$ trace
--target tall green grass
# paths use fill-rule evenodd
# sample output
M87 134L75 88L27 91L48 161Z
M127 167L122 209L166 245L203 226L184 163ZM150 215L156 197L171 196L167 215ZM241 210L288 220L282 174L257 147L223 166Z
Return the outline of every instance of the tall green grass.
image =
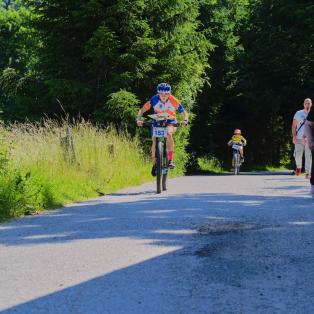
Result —
M208 157L201 157L197 159L199 169L201 172L214 173L222 173L223 171L221 164L217 158L210 156L206 156Z
M40 124L15 124L5 127L0 125L0 220L38 211L42 209L60 206L70 202L83 200L116 190L127 186L139 184L150 179L150 161L145 158L136 139L132 139L124 134L118 134L112 130L105 130L94 126L87 122L77 123L70 125L65 122L61 124L51 121L46 121ZM66 130L71 127L74 147L74 153L68 152L61 143L66 136Z

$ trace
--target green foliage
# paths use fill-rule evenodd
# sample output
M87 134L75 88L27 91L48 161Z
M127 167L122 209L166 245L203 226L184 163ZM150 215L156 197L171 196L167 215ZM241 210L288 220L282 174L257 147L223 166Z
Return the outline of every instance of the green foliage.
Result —
M33 213L46 208L51 208L75 201L82 200L105 193L114 191L120 188L141 183L150 179L149 165L143 156L138 142L120 133L119 137L115 131L107 131L94 127L89 123L79 123L71 125L65 123L61 125L52 121L46 121L40 124L15 124L6 128L0 127L0 219ZM68 127L72 127L73 140L75 152L75 158L70 161L65 157L65 152L60 142Z
M1 185L0 194L0 220L11 217L30 214L46 208L52 208L60 204L54 202L52 193L47 185L43 185L39 178L32 175L30 171L24 174L14 169L8 169L5 176L1 175L0 178Z
M9 137L7 132L1 125L0 132L0 209L0 220L6 218L23 214L27 214L47 207L52 207L54 204L47 186L44 186L40 180L30 172L25 172L25 170L18 168L18 165L14 165L14 146L13 142Z
M0 9L7 10L11 9L15 9L19 8L22 4L22 1L20 0L1 0L0 3Z
M6 140L6 135L3 129L1 129L0 136L0 173L1 175L5 175L10 161L10 157L11 150L10 152L11 144L13 144ZM2 128L3 128L2 124L1 127Z
M178 128L178 129L174 136L175 146L175 154L174 158L176 163L176 167L174 171L170 172L170 175L176 176L178 175L182 175L186 173L186 167L189 161L189 156L186 150L188 143L189 127L184 127L186 128Z
M3 72L0 78L0 87L5 91L8 96L13 96L17 94L18 83L20 78L15 69L11 68L6 68Z
M24 7L20 1L6 1L4 5L0 8L0 78L2 87L0 87L0 108L3 110L3 119L24 119L27 114L32 115L31 107L34 102L38 103L38 97L40 93L34 93L34 90L39 89L40 91L40 86L34 87L34 84L23 84L31 82L31 78L35 71L34 69L37 58L35 54L36 47L39 45L36 34L31 26L31 22L33 18L31 11ZM37 117L39 115L37 108Z
M288 153L292 157L289 145L291 138L291 123L294 112L302 108L303 100L307 97L312 97L313 73L313 61L314 51L312 45L314 27L311 20L314 12L314 7L310 2L282 1L273 1L267 0L251 2L251 15L242 39L245 50L238 62L240 63L238 75L238 81L234 88L234 93L241 91L241 95L234 99L242 111L252 108L250 121L241 121L251 136L252 153L251 158L253 163L264 163L279 166L282 160L286 158ZM257 128L256 121L263 127Z
M27 4L33 13L32 26L36 29L40 42L35 53L37 57L35 82L43 87L38 94L25 92L23 96L17 94L14 102L26 103L25 107L30 113L32 107L28 103L30 94L34 95L39 113L44 113L49 116L60 114L64 111L71 116L79 115L106 124L112 123L118 125L122 122L126 125L129 132L134 133L134 118L140 104L137 99L142 103L155 91L156 84L162 81L169 81L174 88L175 95L181 100L187 110L191 110L196 94L204 83L203 73L207 66L206 62L208 50L212 47L201 28L198 18L199 12L199 1L195 0L165 1L157 2L149 0L87 1L79 0L74 3L72 1L54 0L43 2L28 0ZM188 135L187 129L178 135L178 147L182 147L182 158Z
M199 29L200 25L197 18L199 13L199 1L182 0L180 1L161 1L151 3L151 21L158 48L157 53L158 61L155 67L155 71L152 77L152 84L150 90L158 83L162 81L168 81L173 85L175 94L185 103L189 104L203 84L203 73L206 66L206 61L207 53L211 46L203 34Z
M114 124L117 129L126 129L134 135L136 125L135 122L139 101L136 96L132 93L125 90L121 90L117 92L110 94L108 100L104 106L95 112L94 116L94 120L99 123L103 123L109 121Z
M34 26L37 30L42 43L37 52L39 58L38 67L40 77L44 79L48 87L50 98L49 109L46 113L61 113L60 102L66 112L73 116L79 114L87 118L102 106L109 94L117 91L121 88L129 89L134 86L134 82L146 78L145 74L151 70L151 65L155 62L153 57L154 51L154 40L149 37L151 30L143 17L146 6L143 1L111 1L78 1L74 3L70 1L52 0L48 2L26 1L35 13ZM79 90L84 89L83 96Z
M242 54L243 48L240 38L240 30L248 15L248 1L244 0L231 0L221 1L203 0L201 4L200 16L204 30L208 40L212 43L214 47L208 58L207 62L211 67L207 68L206 72L208 80L198 97L196 109L194 109L195 117L191 132L189 151L193 154L193 158L191 167L198 168L198 157L214 156L220 160L226 160L229 155L225 147L228 138L233 129L236 125L237 121L227 122L224 110L226 108L225 99L229 97L230 91L230 87L234 85L237 79L236 74L236 61L238 56ZM233 120L236 120L236 113L232 112Z
M179 98L186 109L193 112L194 121L191 129L180 130L176 136L177 156L197 168L199 158L213 156L229 166L229 155L226 143L234 128L240 127L249 141L246 157L246 165L279 165L283 160L288 164L291 147L290 142L290 125L293 112L301 106L304 98L311 97L314 80L313 19L314 7L310 1L280 0L161 0L157 2L152 0L79 0L19 1L7 0L0 2L0 106L3 120L38 120L44 115L52 117L63 116L91 118L101 124L121 126L134 134L134 117L138 108L154 93L156 84L167 80L173 87L174 95ZM185 155L185 148L189 141L189 156Z
M218 159L214 157L206 156L207 157L202 157L198 158L197 163L198 161L198 169L203 172L212 173L221 173L222 171L223 170L219 160Z
M229 165L229 155L226 142L235 128L241 128L249 142L246 151L246 166L255 166L272 165L276 167L291 160L291 123L294 112L302 107L303 100L307 97L313 98L313 49L312 45L313 33L313 18L314 8L311 2L283 1L265 0L209 1L203 0L201 7L201 19L208 38L216 47L207 60L211 67L207 71L210 84L205 85L197 100L198 104L194 111L196 117L192 126L190 152L199 157L211 155L222 161L225 166ZM197 167L197 158L194 158L195 167Z
M50 97L49 96L47 86L33 77L31 76L21 76L14 68L5 68L0 76L0 89L2 89L6 96L3 111L3 116L4 120L23 121L27 117L28 120L34 120L40 118L43 113L50 112L42 101Z
M102 67L102 63L107 63L114 62L115 58L117 55L117 49L119 48L119 44L118 39L115 33L105 26L100 26L94 33L87 43L85 47L85 54L86 58L90 59L91 63L94 65L93 70L97 69L98 67Z
M118 87L123 88L130 88L141 83L142 80L147 78L148 72L152 70L152 66L156 63L156 42L152 35L152 27L149 23L146 10L148 9L147 1L141 0L136 0L132 1L126 0L118 0L115 5L114 5L108 9L107 23L112 30L118 35L119 41L121 43L116 58L116 68L112 78L112 82L108 86L115 89Z
M72 115L80 114L87 117L103 106L107 97L121 89L131 90L143 101L150 95L158 82L168 80L176 87L177 95L182 97L189 103L201 86L203 82L202 78L203 70L206 65L206 56L209 45L202 32L199 32L198 11L198 1L189 0L158 3L141 0L132 1L124 0L103 2L99 0L89 1L76 1L75 5L69 1L54 0L39 3L36 1L30 0L26 2L34 12L34 25L41 39L41 47L37 50L38 60L37 66L39 76L46 81L51 99L49 106L51 112L60 112L58 105L54 100L59 99L64 109ZM80 86L84 86L86 91L83 98L79 95ZM59 86L55 87L58 82L62 82Z

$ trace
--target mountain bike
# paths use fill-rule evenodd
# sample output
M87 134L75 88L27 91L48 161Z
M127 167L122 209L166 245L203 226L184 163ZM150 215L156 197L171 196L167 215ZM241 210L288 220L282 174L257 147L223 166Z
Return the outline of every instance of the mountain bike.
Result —
M233 173L236 175L238 175L240 170L241 162L240 150L242 147L243 146L233 143L235 144L232 144L233 157L232 161L233 169Z
M172 125L175 127L180 127L184 126L180 123L173 124L166 121L174 118L166 114L154 114L152 115L147 115L155 122L148 123L144 123L144 126L148 126L151 127L152 133L152 137L156 138L156 149L155 153L156 163L156 186L158 195L161 191L165 191L167 190L168 166L169 160L168 160L167 137L167 126Z

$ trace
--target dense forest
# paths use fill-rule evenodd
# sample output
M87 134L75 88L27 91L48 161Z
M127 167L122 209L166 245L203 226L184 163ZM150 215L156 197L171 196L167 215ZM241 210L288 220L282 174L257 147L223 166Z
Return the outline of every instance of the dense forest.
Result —
M301 108L304 98L313 96L314 71L314 5L312 1L281 0L131 0L0 0L0 96L1 118L4 122L17 121L37 121L45 117L60 119L65 116L84 119L103 124L125 125L132 135L135 131L135 115L140 105L155 93L155 84L165 81L173 85L173 92L192 114L190 127L178 135L176 142L186 146L190 168L196 167L196 160L200 157L216 158L226 166L231 156L226 145L235 128L241 128L249 143L246 152L246 163L248 167L279 166L289 163L291 156L291 142L290 127L293 113Z

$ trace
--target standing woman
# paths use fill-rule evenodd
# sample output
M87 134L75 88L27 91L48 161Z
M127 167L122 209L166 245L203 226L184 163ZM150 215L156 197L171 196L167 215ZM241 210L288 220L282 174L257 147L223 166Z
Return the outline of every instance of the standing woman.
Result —
M305 124L304 134L308 143L308 145L312 153L312 157L311 174L310 182L311 184L311 189L310 191L313 197L314 197L314 110L311 110L308 115Z

